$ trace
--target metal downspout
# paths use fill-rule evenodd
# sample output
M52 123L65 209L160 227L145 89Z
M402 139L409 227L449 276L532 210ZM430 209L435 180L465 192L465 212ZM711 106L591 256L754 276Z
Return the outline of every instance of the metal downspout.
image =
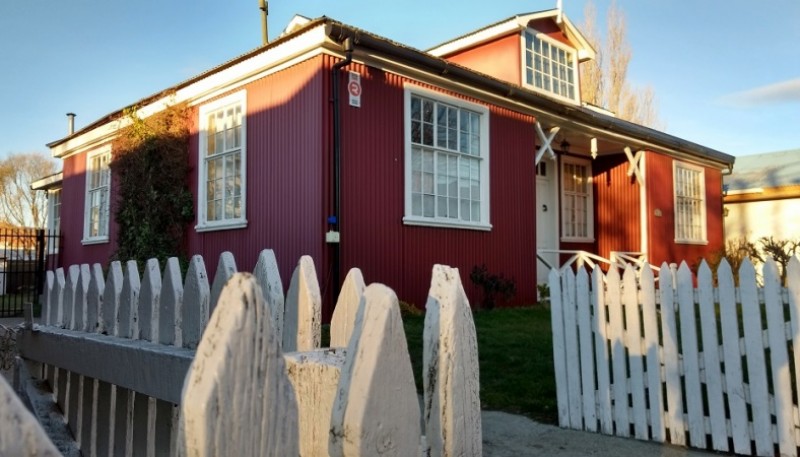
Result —
M329 231L335 232L339 238L334 242L330 242L332 246L332 281L334 302L339 293L341 270L341 244L340 240L341 222L341 135L339 70L348 65L352 62L353 43L352 38L347 37L342 44L345 55L345 59L332 65L333 121L333 184L334 190L333 213L328 219Z

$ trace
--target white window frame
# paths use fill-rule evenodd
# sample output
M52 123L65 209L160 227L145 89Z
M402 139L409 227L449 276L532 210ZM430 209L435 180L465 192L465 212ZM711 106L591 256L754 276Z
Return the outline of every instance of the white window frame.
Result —
M86 161L84 205L84 227L82 243L84 245L97 244L109 242L110 212L111 182L111 171L109 165L112 159L111 154L111 147L109 145L87 154ZM91 187L94 173L99 172L94 169L92 164L95 158L102 156L107 156L106 167L98 171L101 173L107 173L106 182L96 187ZM91 228L92 204L91 197L94 192L99 192L101 196L101 204L99 211L98 233L93 234ZM103 189L105 189L105 201L102 200Z
M243 228L247 226L246 210L247 196L246 175L247 167L246 163L247 151L247 118L246 91L242 90L199 107L198 174L198 208L197 213L198 223L194 230L199 232ZM240 105L242 114L240 141L240 164L239 168L241 209L239 217L228 218L219 220L208 221L208 199L207 188L208 166L206 151L208 144L208 115L235 105Z
M707 197L705 185L705 169L700 166L674 160L673 163L673 204L675 243L684 244L708 245L707 224ZM679 235L686 235L682 233L681 222L681 216L679 213L679 198L693 199L699 202L700 209L699 214L700 237L695 238ZM699 198L691 195L679 195L678 180L681 169L696 173L699 181L696 191L699 195Z
M578 55L577 50L567 45L531 28L527 28L520 34L521 46L521 77L522 85L535 91L553 97L576 104L580 104L580 85L578 63ZM529 50L527 44L527 34L532 37L531 44L535 38L546 43L550 46L566 52L568 58L571 58L571 67L573 79L572 83L573 93L573 97L556 93L552 88L552 81L561 81L561 78L557 78L551 73L549 77L551 81L551 90L541 88L535 85L535 73L533 49L530 50L531 58L530 65L528 65L528 59ZM527 79L528 68L532 68L532 81L529 83ZM548 63L552 61L552 58L548 58Z
M489 231L493 227L490 223L490 191L489 172L490 168L489 133L489 110L484 106L466 101L434 91L409 84L405 84L404 89L404 148L405 180L404 188L405 214L403 220L404 224L410 225L467 229ZM411 101L413 96L419 97L454 108L458 109L460 114L462 109L479 115L479 156L474 156L445 148L436 147L437 129L434 123L434 146L421 146L428 150L434 151L434 158L438 157L436 152L450 154L459 157L468 155L479 160L480 198L480 221L465 220L460 217L454 218L438 216L438 211L434 205L434 217L413 214L413 205L412 194L413 190L412 159L413 149L412 138ZM459 215L462 203L459 195L458 199ZM437 185L434 175L434 194ZM437 168L434 164L434 174Z
M48 239L51 241L48 244L48 253L53 254L58 253L59 249L61 212L62 202L62 187L56 187L47 190L47 229L53 237Z
M594 210L593 189L592 166L591 161L571 156L563 155L560 160L559 171L560 178L559 187L560 210L559 213L561 233L561 241L568 242L594 242ZM568 225L572 220L571 216L568 218L566 212L566 205L572 195L583 196L586 200L586 222L587 232L585 236L568 236ZM587 186L587 193L570 192L565 189L565 184L568 177L564 167L568 164L581 166L586 168Z

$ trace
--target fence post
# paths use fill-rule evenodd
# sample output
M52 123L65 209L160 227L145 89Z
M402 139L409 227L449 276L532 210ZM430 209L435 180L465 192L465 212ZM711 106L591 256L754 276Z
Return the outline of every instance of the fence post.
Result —
M313 261L310 256L302 256L293 274L286 300L285 306L283 341L283 348L284 352L301 351L309 351L320 347L321 341L321 295Z
M457 270L443 265L434 265L426 310L423 338L423 378L425 407L427 455L450 456L481 456L482 436L479 390L479 371L476 333L470 307Z
M270 324L269 309L264 302L261 291L251 274L235 274L223 290L184 382L179 429L179 454L196 457L254 455L282 457L298 455L298 412L294 391L287 375L279 343Z
M40 296L44 290L43 288L45 275L45 233L44 229L37 229L36 234L37 260L37 264L35 276L35 285L34 304L37 305L41 303Z
M361 270L357 268L353 268L348 273L342 285L333 314L330 326L330 347L347 347L350 337L353 332L356 316L365 287L363 276Z
M381 284L373 284L366 288L361 303L339 382L339 386L330 420L329 451L331 457L378 455L419 456L420 441L419 408L410 360L396 296L392 290ZM476 436L467 434L449 445L469 449L467 442L476 439L480 445L480 426ZM472 418L453 409L443 407L444 411L463 421L458 423L471 428ZM433 455L463 455L480 456L480 447L477 453L469 452Z

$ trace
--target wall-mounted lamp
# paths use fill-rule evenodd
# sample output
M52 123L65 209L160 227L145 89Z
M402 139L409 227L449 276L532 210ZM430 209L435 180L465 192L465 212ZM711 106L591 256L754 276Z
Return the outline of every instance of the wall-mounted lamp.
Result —
M569 152L570 144L565 138L560 144L560 148L563 153L567 153Z

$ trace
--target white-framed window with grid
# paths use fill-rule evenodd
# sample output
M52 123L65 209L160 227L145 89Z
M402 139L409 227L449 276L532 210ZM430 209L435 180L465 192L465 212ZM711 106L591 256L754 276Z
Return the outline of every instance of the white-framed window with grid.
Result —
M198 224L195 230L202 231L241 228L246 226L246 91L240 91L200 107L200 122L198 198Z
M61 206L61 188L54 188L47 191L48 197L48 230L49 230L57 234L60 232Z
M561 156L561 239L567 241L594 241L593 196L591 162L570 156Z
M85 174L86 180L85 208L83 244L106 243L109 239L109 225L111 172L109 166L111 159L110 145L88 154Z
M707 244L706 213L705 170L699 166L673 160L674 209L675 223L675 243L702 244Z
M482 106L432 91L412 86L405 89L405 212L404 223L412 225L424 225L487 230L491 229L489 218L489 146L488 109Z
M48 211L47 220L47 229L53 237L48 239L47 249L49 254L57 253L59 248L60 223L61 215L61 188L52 188L47 191L47 207Z
M525 84L539 91L575 102L579 102L579 94L578 73L576 51L568 46L531 29L527 29L523 34L524 38L523 58L525 62L523 80Z

